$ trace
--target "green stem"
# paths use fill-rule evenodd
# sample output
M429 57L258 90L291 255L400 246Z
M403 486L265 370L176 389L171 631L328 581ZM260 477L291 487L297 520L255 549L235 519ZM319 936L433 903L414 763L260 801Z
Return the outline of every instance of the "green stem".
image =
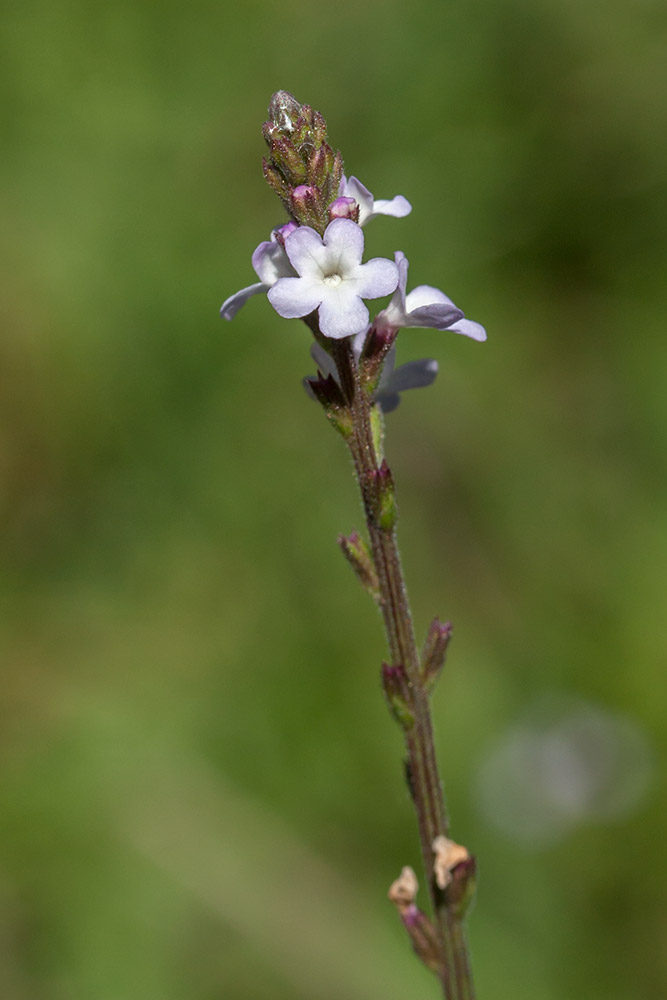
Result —
M348 441L360 487L373 558L379 581L380 602L392 663L404 666L413 699L414 724L405 734L411 792L417 816L423 863L441 948L442 966L441 983L445 1000L475 1000L467 947L461 917L447 908L445 896L435 880L433 842L438 835L448 835L449 826L435 753L429 699L421 678L420 661L394 527L381 524L378 516L377 489L378 458L375 451L370 417L372 401L360 382L358 369L348 338L334 343L333 351L343 390L353 414L354 430Z

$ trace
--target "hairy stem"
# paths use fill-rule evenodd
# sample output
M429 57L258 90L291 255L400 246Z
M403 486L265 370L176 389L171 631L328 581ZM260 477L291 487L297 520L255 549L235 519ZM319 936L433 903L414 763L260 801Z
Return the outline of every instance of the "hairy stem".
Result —
M433 841L440 835L448 836L449 827L442 785L437 767L428 694L421 677L420 663L394 526L378 515L377 485L380 468L375 449L371 424L372 400L360 383L358 369L347 338L334 344L334 355L343 390L353 415L353 431L348 440L361 493L374 562L379 582L380 602L392 663L404 667L411 693L414 724L406 732L408 781L417 816L423 863L441 948L441 983L445 1000L474 1000L472 976L461 916L453 912L435 878Z

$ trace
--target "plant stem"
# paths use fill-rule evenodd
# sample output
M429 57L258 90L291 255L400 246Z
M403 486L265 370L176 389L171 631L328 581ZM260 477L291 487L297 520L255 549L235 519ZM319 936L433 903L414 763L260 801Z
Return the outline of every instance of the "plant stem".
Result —
M440 835L448 836L449 826L435 752L429 700L421 675L420 663L394 526L380 523L377 499L377 478L380 465L375 448L371 424L372 399L360 382L358 368L348 338L335 342L334 354L342 388L353 416L353 431L348 440L361 493L374 562L379 581L380 602L392 663L404 667L411 693L414 724L406 732L408 781L417 816L423 862L441 948L441 983L445 1000L475 1000L468 952L461 916L453 912L435 879L433 841Z

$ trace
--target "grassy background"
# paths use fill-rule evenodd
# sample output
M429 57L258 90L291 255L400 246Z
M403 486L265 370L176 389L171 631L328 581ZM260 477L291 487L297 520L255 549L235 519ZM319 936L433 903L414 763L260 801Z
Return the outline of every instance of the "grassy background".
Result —
M384 893L404 863L418 864L413 818L400 779L400 742L378 694L381 625L334 546L336 534L361 524L345 450L298 385L309 368L307 331L255 298L229 326L217 317L219 302L252 279L248 255L281 215L261 176L261 124L271 92L284 87L323 111L348 167L380 197L404 193L414 205L406 221L378 220L366 231L369 255L407 252L412 282L439 285L489 330L487 345L417 329L401 335L401 357L437 356L442 374L430 392L409 395L388 422L388 449L400 490L402 543L419 632L435 612L454 620L457 638L434 708L455 835L479 854L482 879L470 929L480 997L534 1000L657 998L667 989L664 843L666 484L666 10L659 0L410 2L244 4L134 0L27 0L4 8L0 47L2 89L0 423L1 587L0 994L8 1000L367 1000L438 995L435 985L413 959ZM645 764L612 747L645 791L608 820L576 815L560 835L538 843L499 827L479 787L497 749L546 699L572 699L634 728Z

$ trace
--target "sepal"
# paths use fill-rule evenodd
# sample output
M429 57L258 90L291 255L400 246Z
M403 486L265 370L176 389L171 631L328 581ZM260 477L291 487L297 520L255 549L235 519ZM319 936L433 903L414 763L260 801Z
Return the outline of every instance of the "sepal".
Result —
M361 380L365 390L372 394L375 390L379 383L385 361L394 344L398 333L397 329L373 323L367 334L359 360L359 367Z
M307 377L303 379L303 385L309 395L320 403L324 409L327 417L338 432L346 439L352 435L354 430L353 417L346 403L340 386L333 375L324 375L318 371L317 377Z
M378 524L385 532L391 532L396 524L397 516L397 507L395 495L395 488L392 474L385 459L383 459L379 468L374 470L369 473L374 489L375 508L374 513Z
M363 587L378 604L380 599L379 581L372 557L365 542L358 532L354 531L348 536L340 535L337 540L343 554L352 567Z
M432 621L425 641L421 659L421 676L425 688L429 693L433 688L443 668L447 650L452 634L452 626L450 622L443 623L436 617Z
M290 191L289 195L291 212L301 225L306 225L318 230L322 212L322 194L319 188L311 184L300 183Z
M476 887L476 859L474 855L469 855L466 859L461 861L451 869L451 880L444 892L447 908L460 919L464 917L474 898Z
M278 195L285 204L289 207L289 186L278 169L265 158L263 158L262 165L265 179L274 192Z
M412 699L410 685L404 668L401 664L393 665L382 663L381 675L383 690L391 714L404 731L409 731L414 724L415 718L412 708Z

